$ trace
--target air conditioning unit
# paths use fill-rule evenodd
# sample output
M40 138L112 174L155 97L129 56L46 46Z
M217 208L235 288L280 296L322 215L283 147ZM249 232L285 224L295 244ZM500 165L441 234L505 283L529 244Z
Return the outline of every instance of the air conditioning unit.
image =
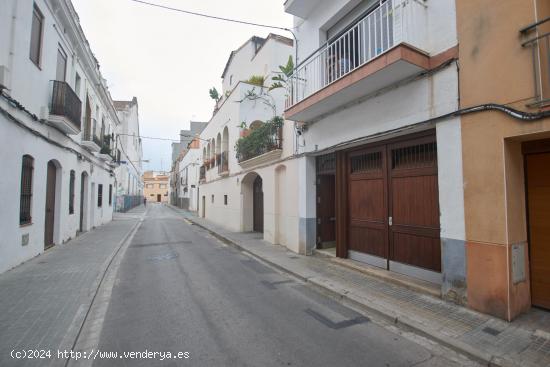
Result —
M9 71L8 67L4 65L0 65L0 89L10 89L9 82Z

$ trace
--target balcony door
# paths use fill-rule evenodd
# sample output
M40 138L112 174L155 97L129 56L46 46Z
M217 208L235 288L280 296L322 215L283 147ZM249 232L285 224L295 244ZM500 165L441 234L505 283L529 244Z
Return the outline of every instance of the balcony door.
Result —
M67 58L67 56L63 49L59 45L58 50L57 57L56 76L56 80L65 82L66 78Z

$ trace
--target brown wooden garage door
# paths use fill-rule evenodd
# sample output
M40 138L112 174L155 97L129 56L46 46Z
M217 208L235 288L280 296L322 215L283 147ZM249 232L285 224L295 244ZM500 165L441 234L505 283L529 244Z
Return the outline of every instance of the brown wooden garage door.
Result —
M440 236L437 172L437 148L434 134L413 139L365 148L348 153L348 206L349 210L348 249L390 261L385 263L387 268L401 264L409 265L437 272L441 271Z

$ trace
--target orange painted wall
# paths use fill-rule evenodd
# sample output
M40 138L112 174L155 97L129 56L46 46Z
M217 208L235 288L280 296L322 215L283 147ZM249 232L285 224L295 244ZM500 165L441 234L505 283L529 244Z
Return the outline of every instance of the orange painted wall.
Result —
M530 307L529 279L514 285L511 276L511 244L527 243L527 231L525 207L525 189L521 141L539 139L550 132L550 119L529 123L520 121L500 112L483 112L462 116L464 191L467 249L467 273L468 303L470 307L509 320ZM536 21L535 2L522 0L457 0L457 27L459 39L460 87L461 108L488 103L503 104L532 113L538 110L527 107L535 95L532 54L531 49L520 46L524 40L518 31ZM550 1L538 1L538 19L550 16ZM525 245L527 273L528 274L528 247Z

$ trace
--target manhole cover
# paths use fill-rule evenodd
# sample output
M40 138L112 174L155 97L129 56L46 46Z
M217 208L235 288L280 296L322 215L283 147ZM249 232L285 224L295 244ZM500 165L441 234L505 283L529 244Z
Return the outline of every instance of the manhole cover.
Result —
M168 253L154 256L149 258L150 261L157 261L170 260L178 257L178 254L173 252L172 253Z

